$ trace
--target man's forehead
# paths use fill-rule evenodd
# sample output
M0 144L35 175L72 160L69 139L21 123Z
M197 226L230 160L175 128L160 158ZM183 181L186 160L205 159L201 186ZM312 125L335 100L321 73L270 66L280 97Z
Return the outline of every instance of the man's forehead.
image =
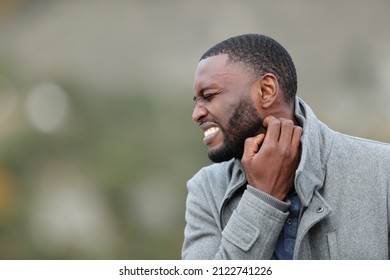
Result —
M199 61L196 71L197 74L204 73L202 72L209 71L216 71L221 69L225 67L228 59L229 58L227 54L222 54L220 55L219 55L208 57Z
M199 87L202 88L206 85L203 84L208 84L217 80L222 81L227 81L230 79L234 79L234 77L239 77L248 76L248 74L252 74L248 69L242 66L242 64L234 62L230 62L228 54L223 54L219 55L211 56L201 60L198 64L195 74L194 85L194 90Z
M202 90L205 88L213 87L219 84L227 82L234 77L238 75L242 75L233 67L230 67L227 63L228 55L219 55L215 56L209 57L200 61L198 65L197 69L195 73L194 85L194 92Z

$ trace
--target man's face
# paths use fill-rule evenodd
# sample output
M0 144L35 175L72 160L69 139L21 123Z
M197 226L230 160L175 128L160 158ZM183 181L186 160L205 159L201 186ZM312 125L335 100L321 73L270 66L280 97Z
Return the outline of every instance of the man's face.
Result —
M192 117L194 121L199 124L204 133L204 142L209 148L208 154L210 159L214 162L220 162L229 160L234 157L241 158L243 153L245 139L256 135L264 131L262 124L263 120L254 106L251 97L255 94L257 90L255 86L256 80L253 75L247 70L235 64L226 64L228 57L227 55L216 55L200 61L195 74L194 87L194 96L195 106Z

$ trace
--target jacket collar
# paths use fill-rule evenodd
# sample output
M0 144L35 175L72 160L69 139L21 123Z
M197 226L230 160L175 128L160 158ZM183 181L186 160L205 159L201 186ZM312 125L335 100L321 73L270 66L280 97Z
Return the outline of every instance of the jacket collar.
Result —
M296 172L295 181L295 189L303 205L308 206L312 198L315 191L321 189L325 180L325 166L329 156L334 137L334 132L330 130L327 126L318 120L312 110L304 101L297 97L295 105L295 114L300 124L303 128L303 134L301 138L302 148L301 160ZM225 200L229 198L236 190L243 186L246 181L244 170L239 159L233 159L233 164L229 164L230 167L228 176L231 178L225 194Z
M328 159L334 139L334 132L331 130L324 124L318 120L312 110L304 101L297 97L295 107L295 114L303 129L303 134L301 138L302 149L301 160L296 172L295 181L295 187L298 195L303 205L307 207L311 200L315 191L321 189L324 183L326 175L326 163Z
M223 200L229 199L236 190L237 190L246 183L246 177L245 172L240 160L238 159L232 159L232 164L229 164L228 177L228 178L232 178L229 181L225 195L225 199Z

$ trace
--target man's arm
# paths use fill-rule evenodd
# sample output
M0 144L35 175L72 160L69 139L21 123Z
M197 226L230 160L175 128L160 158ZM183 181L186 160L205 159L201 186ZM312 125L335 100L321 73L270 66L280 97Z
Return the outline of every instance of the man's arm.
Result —
M182 254L182 259L271 259L277 239L286 219L288 215L286 211L290 204L281 202L280 205L270 205L268 202L274 198L253 188L248 186L224 229L221 229L219 222L219 214L215 212L214 208L203 191L202 185L191 179L188 183L188 188L189 192L187 200L186 222L185 237Z

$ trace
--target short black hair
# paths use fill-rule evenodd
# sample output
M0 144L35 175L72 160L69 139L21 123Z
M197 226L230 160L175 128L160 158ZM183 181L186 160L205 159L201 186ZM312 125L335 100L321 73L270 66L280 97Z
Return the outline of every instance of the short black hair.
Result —
M285 95L285 99L288 103L294 101L297 90L297 76L295 67L291 57L284 47L275 40L267 36L258 34L244 34L227 39L217 44L204 53L200 59L201 60L213 56L223 54L227 54L229 58L228 62L235 63L241 63L253 71L257 75L260 77L267 73L272 73L278 80L279 84Z

